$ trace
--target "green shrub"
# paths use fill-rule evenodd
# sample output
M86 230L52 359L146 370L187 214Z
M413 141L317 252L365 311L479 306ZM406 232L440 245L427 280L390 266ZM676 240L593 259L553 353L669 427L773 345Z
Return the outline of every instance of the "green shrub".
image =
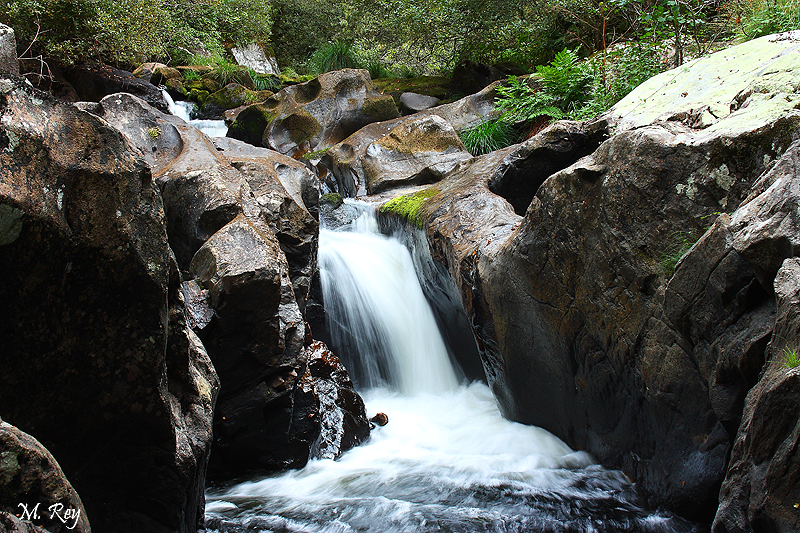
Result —
M724 8L724 14L730 27L740 40L747 40L775 33L800 29L800 0L735 0L726 4Z
M314 52L307 62L307 68L309 72L316 74L339 70L346 68L359 68L359 62L353 48L352 42L344 41L326 42Z
M465 130L459 133L460 138L469 152L474 156L483 155L508 146L517 142L518 137L512 125L502 119L487 121Z

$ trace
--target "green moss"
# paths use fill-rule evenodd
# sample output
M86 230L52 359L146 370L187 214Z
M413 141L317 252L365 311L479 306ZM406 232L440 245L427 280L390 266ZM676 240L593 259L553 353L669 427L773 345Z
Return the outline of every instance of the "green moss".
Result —
M343 204L343 200L340 194L336 193L329 193L322 195L320 199L320 203L326 203L331 204L334 208L338 208Z
M380 212L386 214L393 213L416 225L418 228L422 228L422 220L420 210L426 201L440 192L437 188L428 188L414 193L394 198L382 205Z
M373 118L378 121L388 120L400 116L394 100L390 95L385 95L378 98L365 101L362 108L363 113Z
M326 153L327 153L330 148L326 148L324 149L318 150L311 152L305 154L300 157L305 160L310 160L319 158Z

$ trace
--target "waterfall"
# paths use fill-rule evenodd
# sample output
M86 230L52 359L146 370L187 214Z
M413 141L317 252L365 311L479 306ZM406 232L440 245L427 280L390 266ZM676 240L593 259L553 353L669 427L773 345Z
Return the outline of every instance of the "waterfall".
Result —
M223 120L191 119L191 114L196 107L194 103L186 101L175 102L166 90L162 88L161 91L165 102L167 103L170 113L182 119L202 132L210 137L225 137L227 133L228 128Z
M370 208L362 209L361 217L339 231L320 229L319 267L329 326L334 346L348 348L348 354L343 356L358 386L372 389L384 383L406 395L424 392L442 392L455 389L459 381L430 307L422 291L410 253L402 243L380 234L374 213Z
M321 533L482 532L698 532L696 526L666 513L646 511L640 503L632 486L622 472L600 468L585 452L576 452L545 430L508 421L501 416L489 388L482 382L460 382L417 278L408 249L397 240L379 234L373 212L361 204L362 214L350 225L337 231L321 229L319 259L326 310L333 339L351 374L356 374L368 414L387 413L388 425L375 428L367 442L343 454L338 460L314 459L301 469L235 483L206 492L206 532L317 532Z

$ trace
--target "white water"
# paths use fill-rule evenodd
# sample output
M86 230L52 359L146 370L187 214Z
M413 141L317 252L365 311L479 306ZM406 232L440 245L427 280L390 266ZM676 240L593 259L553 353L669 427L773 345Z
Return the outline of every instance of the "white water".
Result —
M209 532L406 532L429 531L469 532L482 531L691 531L691 527L671 517L648 513L638 506L632 488L622 474L593 465L587 454L570 450L561 440L542 429L503 420L488 387L484 383L459 384L414 272L407 249L395 241L378 234L375 220L367 214L343 231L322 230L319 251L327 314L334 314L332 327L341 326L340 336L359 353L351 364L360 365L367 389L362 391L369 415L384 411L389 417L388 425L374 429L368 442L345 453L339 460L312 460L304 468L207 492L206 523Z
M169 108L171 114L177 116L210 137L225 137L227 133L228 128L225 124L224 120L215 120L191 119L190 116L195 107L194 103L186 101L175 102L166 90L162 89L162 95Z

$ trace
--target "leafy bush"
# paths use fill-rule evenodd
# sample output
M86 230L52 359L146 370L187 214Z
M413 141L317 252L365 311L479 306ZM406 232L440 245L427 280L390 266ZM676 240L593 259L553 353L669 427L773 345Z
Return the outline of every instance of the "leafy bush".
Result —
M487 121L473 127L467 129L459 133L460 138L469 152L474 156L482 155L509 146L517 141L518 137L512 125L508 121L501 119Z
M778 32L800 29L800 0L734 0L725 5L724 10L729 26L741 40L747 40Z
M567 117L581 109L589 98L586 88L592 83L592 76L580 61L576 53L567 48L558 53L550 65L544 65L537 68L538 80L542 85L531 84L528 80L514 76L509 77L508 86L499 86L496 91L500 96L498 100L498 108L505 110L511 119L521 121L530 121L541 116L548 116L554 119L559 119Z

